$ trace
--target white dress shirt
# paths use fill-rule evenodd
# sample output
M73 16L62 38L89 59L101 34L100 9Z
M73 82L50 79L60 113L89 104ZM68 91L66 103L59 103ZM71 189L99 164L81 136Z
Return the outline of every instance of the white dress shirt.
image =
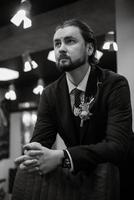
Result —
M84 92L82 93L85 93L88 79L90 72L90 68L91 70L90 66L89 68L83 79L77 86L72 83L69 78L68 73L66 73L67 84L68 86L70 96L70 100L72 109L73 109L74 101L74 93L73 92L75 88L79 89L80 90Z

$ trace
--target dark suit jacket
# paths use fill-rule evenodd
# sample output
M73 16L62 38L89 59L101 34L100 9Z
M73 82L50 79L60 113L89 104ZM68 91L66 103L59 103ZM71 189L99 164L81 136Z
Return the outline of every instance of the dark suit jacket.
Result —
M119 172L116 164L120 163L124 158L128 148L129 135L131 134L132 123L131 114L130 94L127 81L124 77L109 71L96 67L92 67L87 86L86 92L86 96L95 96L95 101L91 109L92 115L90 119L84 122L83 128L78 128L75 121L71 108L67 84L65 75L61 76L58 80L47 87L42 94L38 110L38 118L31 142L36 141L49 148L51 147L55 140L57 132L62 137L72 158L74 166L74 173L60 167L54 171L41 177L37 174L28 174L24 171L18 170L14 185L12 200L64 200L62 199L71 200L119 200ZM79 126L80 121L78 123Z
M99 163L109 162L117 164L122 160L128 148L128 138L132 131L132 118L130 98L130 93L128 83L126 79L122 76L110 71L102 69L98 67L93 67L89 76L86 91L86 96L95 96L96 100L91 110L92 114L91 118L84 122L84 126L79 134L76 129L71 108L67 84L66 80L65 75L61 77L55 82L48 86L44 91L41 98L38 111L38 118L33 137L31 141L36 141L41 143L41 144L50 148L54 142L57 132L58 132L64 141L72 158L74 166L74 171L87 170L91 168L95 165Z

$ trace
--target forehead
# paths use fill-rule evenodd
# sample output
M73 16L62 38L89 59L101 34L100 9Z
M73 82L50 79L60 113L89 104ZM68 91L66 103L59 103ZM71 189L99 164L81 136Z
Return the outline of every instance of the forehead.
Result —
M74 26L68 26L66 27L60 28L55 32L53 40L62 39L62 38L71 37L77 38L80 37L82 38L82 36L79 28Z

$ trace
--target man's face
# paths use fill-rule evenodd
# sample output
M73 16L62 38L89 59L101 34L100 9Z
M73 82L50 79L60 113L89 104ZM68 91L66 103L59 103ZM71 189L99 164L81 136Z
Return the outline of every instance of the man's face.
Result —
M80 32L79 28L78 28L74 26L66 26L68 27L61 28L57 30L54 36L53 43L54 41L54 47L56 63L57 67L62 71L71 71L83 65L87 62L88 62L88 50L89 44L86 44Z

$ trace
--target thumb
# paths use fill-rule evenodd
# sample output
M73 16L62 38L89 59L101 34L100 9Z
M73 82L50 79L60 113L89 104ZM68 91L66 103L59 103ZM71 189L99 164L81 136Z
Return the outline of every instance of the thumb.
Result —
M33 143L29 143L23 146L24 150L41 150L42 149L42 145L40 143L36 142L31 142Z

